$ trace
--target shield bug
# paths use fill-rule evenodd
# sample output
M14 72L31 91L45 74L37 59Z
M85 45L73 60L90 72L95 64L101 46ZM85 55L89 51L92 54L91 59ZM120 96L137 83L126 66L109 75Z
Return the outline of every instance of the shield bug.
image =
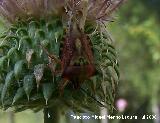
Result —
M50 54L41 44L42 49L45 51L49 58L50 63L49 66L52 72L55 73L56 73L56 69L55 71L52 65L53 64L52 61L57 63L60 64L61 68L60 69L61 76L63 79L60 85L59 84L59 89L63 92L65 86L70 82L73 86L74 89L78 89L80 88L82 83L86 80L93 76L95 74L95 70L94 61L93 52L91 48L91 43L90 39L88 35L79 30L75 33L75 32L72 27L66 34L63 41L62 40L63 45L61 46L62 50L61 50L59 55L61 59L57 59L54 55Z

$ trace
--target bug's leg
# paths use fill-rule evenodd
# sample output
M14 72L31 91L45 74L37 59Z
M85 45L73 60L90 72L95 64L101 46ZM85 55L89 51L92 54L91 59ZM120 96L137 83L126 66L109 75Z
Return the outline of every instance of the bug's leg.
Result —
M43 46L40 44L40 46L43 50L48 56L49 57L57 63L61 64L61 60L58 59L58 57L57 59L55 55L49 53L47 49Z
M69 80L65 79L63 79L61 83L60 81L59 90L60 96L62 96L63 95L65 86L69 83Z
M53 59L52 60L49 56L48 58L49 62L47 65L50 69L52 73L52 75L61 75L62 74L62 70L64 69L61 68L57 70L56 70Z
M52 75L55 75L55 69L51 58L49 57L48 56L49 63L47 65L50 69L52 73Z
M47 65L50 69L52 73L52 75L55 75L63 73L62 72L62 63L60 59L59 61L59 59L55 57L55 55L49 53L49 52L45 47L40 44L39 45L48 56L48 59L49 63ZM60 70L55 70L54 64L52 63L56 63L61 65L61 66Z

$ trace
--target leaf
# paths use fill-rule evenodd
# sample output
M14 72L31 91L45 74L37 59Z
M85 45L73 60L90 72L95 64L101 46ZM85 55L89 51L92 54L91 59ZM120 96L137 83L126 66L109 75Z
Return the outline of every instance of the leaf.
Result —
M0 86L0 96L2 95L2 91L4 86L5 85L1 83ZM0 108L1 106L1 101L2 103L1 97L0 99Z
M34 37L35 35L35 33L36 29L40 27L40 24L36 21L31 21L29 24L29 31L28 29L29 35L30 37Z
M8 51L7 56L8 58L12 57L12 55L16 52L17 48L18 47L13 47Z
M35 66L34 69L34 75L36 79L37 87L38 90L40 83L40 82L43 76L44 72L44 64L39 64Z
M32 42L31 38L28 36L24 36L20 39L18 49L19 51L23 42L25 44L23 45L31 46Z
M40 25L36 20L35 22L34 20L29 23L29 28L39 28L40 26Z
M56 38L56 42L57 44L59 38L60 40L63 36L63 32L64 33L62 28L60 27L58 28L57 28L56 32L54 34L55 40Z
M12 71L8 73L5 80L5 84L2 91L1 98L2 103L3 103L5 96L7 92L8 88L10 88L11 85L14 79L14 72Z
M20 36L27 35L28 33L26 29L24 28L19 28L16 32L16 34Z
M111 46L113 45L106 43L104 43L102 47L100 49L104 55L109 53L110 54L111 54L113 58L117 58L117 53L114 47Z
M114 94L112 92L112 88L110 86L106 86L106 90L108 98L106 101L109 101L112 105L114 101Z
M6 33L8 32L6 31L4 32L0 35L0 39L2 39L8 36L7 35Z
M32 75L26 75L23 80L23 87L29 101L29 97L32 90L34 86L34 76Z
M2 104L3 104L3 110L7 110L9 107L10 109L10 107L12 104L13 97L11 96L9 97L7 97Z
M54 28L52 24L53 23L47 23L47 26L48 32L51 32Z
M6 45L0 45L0 49L4 50L5 49L9 50L7 49L11 48L9 46L5 44Z
M101 84L102 89L105 97L106 98L107 93L106 92L107 82L106 81L102 81Z
M23 71L21 70L23 70L24 60L20 60L19 62L18 60L14 66L14 70L15 78L19 81L20 76Z
M117 60L113 58L110 54L103 54L103 58L104 57L109 60L114 64L118 65L118 64Z
M46 101L46 106L48 103L49 98L50 99L52 95L54 90L53 87L53 83L45 83L42 85L43 95Z
M117 65L114 65L114 70L115 70L119 80L120 76L119 70Z
M15 43L17 43L19 39L17 36L9 35L7 36L1 41L0 45L7 45L13 43L17 42Z
M106 66L106 67L110 67L109 66L113 68L114 68L115 71L119 80L120 76L120 75L118 67L116 64L109 62L111 63L107 63Z
M0 97L2 92L4 85L5 84L0 83Z
M6 75L5 84L8 88L14 80L14 72L12 71L10 72Z
M17 31L17 27L11 26L9 30L14 33Z
M13 99L12 105L24 96L25 93L23 87L22 87L18 89Z
M95 93L97 85L97 78L98 77L94 76L91 78L93 85L93 87L92 88L94 93Z
M1 94L1 98L2 106L4 104L4 100L7 90L7 88L4 84Z
M42 29L38 29L35 34L35 38L38 39L40 38L43 39L45 38L45 33Z
M42 46L47 47L49 44L49 40L43 40L41 43Z
M0 68L3 68L4 62L6 59L7 61L7 56L4 56L0 58Z
M26 53L26 59L28 63L28 67L29 69L30 65L33 53L34 53L34 50L33 49L29 49Z

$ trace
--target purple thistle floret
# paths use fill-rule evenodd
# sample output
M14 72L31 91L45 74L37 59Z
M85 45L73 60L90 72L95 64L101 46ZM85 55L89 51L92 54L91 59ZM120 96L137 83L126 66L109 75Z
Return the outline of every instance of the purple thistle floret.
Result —
M4 16L8 21L12 22L16 21L17 17L19 19L26 19L30 17L39 17L37 18L45 17L49 17L53 15L57 15L61 16L70 15L67 13L72 13L72 17L79 19L81 18L85 20L100 21L106 21L110 19L112 13L121 5L124 0L0 0L0 14Z

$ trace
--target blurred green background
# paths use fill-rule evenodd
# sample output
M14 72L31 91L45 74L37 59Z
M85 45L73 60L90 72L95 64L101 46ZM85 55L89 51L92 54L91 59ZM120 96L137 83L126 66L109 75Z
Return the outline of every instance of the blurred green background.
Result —
M128 115L136 115L141 118L137 120L112 120L108 123L160 123L158 119L160 112L160 51L160 0L128 0L117 12L115 16L115 22L107 24L108 29L112 35L113 39L114 39L118 54L120 65L120 69L121 77L119 87L117 94L117 100L122 98L126 101L127 105L126 109L118 114L116 110L112 115L117 115L121 114ZM42 112L36 113L36 114L31 111L26 111L14 115L15 123L43 123L43 117ZM13 117L11 112L4 112L0 111L0 123L13 123L8 120L13 118ZM157 120L142 120L141 117L145 114L151 114L157 115ZM3 31L4 27L3 21L1 21L0 26L0 31Z

